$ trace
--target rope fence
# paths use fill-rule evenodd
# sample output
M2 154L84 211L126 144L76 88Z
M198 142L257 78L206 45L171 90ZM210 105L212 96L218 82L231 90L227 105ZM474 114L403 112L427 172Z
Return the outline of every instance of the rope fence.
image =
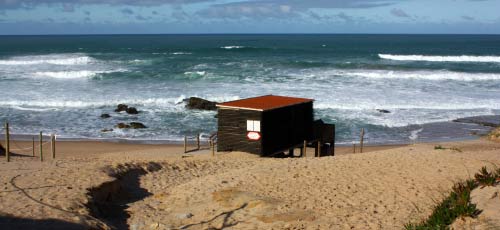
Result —
M52 159L55 159L56 153L56 136L53 134L50 135L50 140L46 141L43 141L44 137L41 131L39 135L38 145L37 149L35 143L35 136L32 137L32 147L21 147L21 145L26 145L26 143L22 144L18 141L9 139L11 135L10 130L9 124L10 123L6 122L4 128L3 126L0 130L1 133L5 133L5 154L7 162L10 162L11 154L29 154L28 151L30 151L32 157L36 157L36 150L38 150L40 161L44 161L43 152L43 146L50 144L51 147ZM14 147L16 148L11 148L11 143Z

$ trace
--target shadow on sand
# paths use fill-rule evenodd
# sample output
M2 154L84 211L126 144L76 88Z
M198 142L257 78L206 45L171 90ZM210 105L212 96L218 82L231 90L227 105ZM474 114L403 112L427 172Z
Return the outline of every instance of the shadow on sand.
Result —
M128 204L141 200L151 195L147 190L140 187L140 177L148 173L148 172L159 170L161 166L150 163L147 170L143 168L135 168L116 176L116 180L104 183L98 187L89 190L88 195L92 198L92 202L87 204L92 216L100 219L116 229L130 229L127 220L130 216L126 210L129 206Z
M75 230L88 229L88 226L73 223L60 220L52 219L37 219L19 218L8 216L0 216L0 229L5 230L33 230Z

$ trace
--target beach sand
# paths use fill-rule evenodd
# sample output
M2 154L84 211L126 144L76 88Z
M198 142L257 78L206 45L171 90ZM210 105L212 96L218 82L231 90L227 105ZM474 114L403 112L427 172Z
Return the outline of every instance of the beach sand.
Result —
M112 227L138 229L274 229L402 229L407 222L417 222L428 216L436 203L446 196L454 183L471 177L483 166L500 165L500 143L483 140L443 143L426 143L404 146L388 146L366 147L364 153L352 154L352 147L338 148L336 156L317 158L312 157L279 159L258 157L254 155L236 152L218 154L212 158L207 148L183 155L183 147L176 145L150 145L98 142L58 142L56 159L51 159L50 150L46 144L44 163L37 157L31 157L30 150L12 157L11 162L6 162L4 157L0 157L0 229L104 229ZM31 142L17 142L15 148L31 147ZM436 144L461 150L434 150Z

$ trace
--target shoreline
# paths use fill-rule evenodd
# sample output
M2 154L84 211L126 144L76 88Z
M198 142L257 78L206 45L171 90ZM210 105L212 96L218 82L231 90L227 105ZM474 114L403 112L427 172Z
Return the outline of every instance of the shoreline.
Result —
M394 133L402 132L409 128L415 129L411 135L416 135L414 140L409 139L406 141L395 141L387 140L384 142L370 142L369 138L365 136L365 146L373 146L396 145L401 146L420 143L453 142L460 141L476 140L486 135L496 127L500 127L500 115L485 115L481 116L465 117L443 122L435 122L418 125L410 125L402 127L392 127ZM71 137L64 137L56 136L58 142L93 142L118 143L144 145L183 145L183 140L165 140L121 138ZM39 134L11 134L10 139L14 141L26 141L30 142L33 136L38 142ZM348 141L336 142L334 146L344 147L348 147L354 144L359 144L359 139L354 141ZM50 136L45 134L42 140L49 140ZM1 132L0 140L5 140L5 135ZM202 137L200 142L207 142L207 139ZM189 140L193 142L194 135Z
M139 151L146 152L152 150L164 150L167 152L176 152L182 155L184 148L183 144L177 144L173 143L165 144L152 144L123 142L116 142L94 141L89 140L69 141L64 141L56 142L56 155L65 157L76 156L83 156L98 155L108 153L112 153L134 151ZM11 152L15 155L22 156L31 155L31 151L32 141L15 141L15 144L11 144ZM398 148L412 145L410 144L384 144L382 145L364 145L363 149L363 153ZM200 146L200 150L191 151L197 146L193 143L188 144L188 153L196 155L209 153L209 144L203 141ZM353 154L353 146L335 145L335 155ZM44 153L49 154L50 152L50 145L44 145L43 149ZM35 141L35 155L39 155L39 145L38 141ZM356 153L360 153L359 145L356 145ZM26 148L29 150L15 151L18 149L23 149ZM312 150L308 150L310 153ZM218 152L221 154L224 152Z

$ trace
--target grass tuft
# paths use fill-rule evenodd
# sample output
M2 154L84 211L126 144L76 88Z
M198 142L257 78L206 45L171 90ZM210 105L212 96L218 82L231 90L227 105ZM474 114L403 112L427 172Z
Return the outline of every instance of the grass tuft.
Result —
M496 185L497 181L500 176L499 171L500 173L500 169L496 169L498 170L495 172L489 172L486 167L482 167L482 168L479 173L476 173L475 176L475 180L482 186L492 186Z
M441 230L448 229L448 226L454 222L459 217L475 217L480 214L481 211L477 209L476 205L471 203L471 191L479 186L493 186L499 183L500 179L500 168L490 173L485 166L475 175L474 179L467 180L467 181L458 183L454 185L449 195L440 203L436 205L432 214L425 220L419 223L408 223L404 226L406 230L425 230L432 229ZM434 149L440 149L443 147L437 145Z
M438 150L453 150L458 152L462 152L462 150L456 147L447 148L440 145L437 145L433 147L435 148L433 149Z
M457 218L461 216L468 216L473 217L480 213L478 209L477 209L475 204L470 203L470 194L473 189L477 187L477 183L473 180L468 180L468 181L456 184L453 188L448 197L435 207L434 211L428 219L422 222L417 224L409 223L405 225L405 229L410 230L439 229L445 229Z
M446 150L446 148L442 147L444 146L438 145L433 148L436 150Z

